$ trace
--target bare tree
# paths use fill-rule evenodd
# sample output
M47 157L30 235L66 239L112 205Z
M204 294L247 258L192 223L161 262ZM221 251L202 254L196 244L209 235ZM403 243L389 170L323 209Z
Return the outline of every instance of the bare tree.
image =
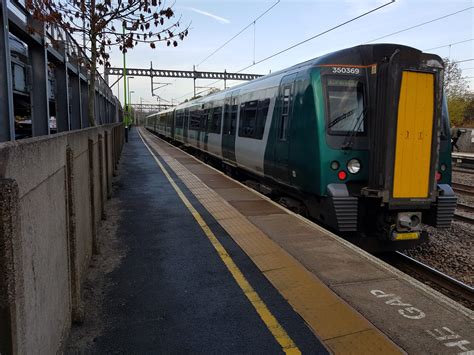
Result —
M450 119L453 125L460 126L464 124L464 122L470 118L469 108L472 104L473 96L468 94L469 86L466 80L462 75L462 71L457 63L446 58L444 58L445 68L445 74L444 78L445 92L447 100Z
M447 58L444 58L445 67L444 84L445 89L445 93L448 98L459 97L463 97L467 92L469 87L467 82L462 76L462 71L457 63Z
M116 46L124 53L133 48L140 43L146 43L152 48L156 48L156 42L164 42L168 46L178 46L178 40L182 40L187 36L189 27L180 30L181 19L173 19L175 15L173 9L160 0L26 0L26 7L31 11L34 18L43 22L48 26L55 25L71 33L84 35L90 43L90 74L89 97L94 97L97 65L110 66L110 51L112 46ZM94 108L94 100L90 99L88 109L89 125L95 125Z

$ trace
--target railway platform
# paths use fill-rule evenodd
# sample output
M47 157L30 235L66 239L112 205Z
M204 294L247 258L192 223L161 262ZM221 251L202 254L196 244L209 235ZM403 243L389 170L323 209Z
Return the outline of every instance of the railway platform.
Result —
M104 306L105 330L97 336L91 351L103 352L244 353L403 353L472 354L474 350L474 313L315 224L293 213L157 137L143 129L133 129L124 150L117 195L122 208L117 237L127 251L119 267L108 276L111 282Z
M452 152L452 160L455 166L468 168L473 169L474 167L474 153L466 152Z

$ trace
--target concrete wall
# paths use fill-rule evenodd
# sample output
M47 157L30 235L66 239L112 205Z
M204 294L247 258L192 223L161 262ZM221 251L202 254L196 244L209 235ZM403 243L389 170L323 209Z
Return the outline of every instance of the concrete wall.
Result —
M57 352L68 335L72 322L81 320L81 282L84 278L92 254L99 252L96 232L97 226L104 214L104 204L110 194L112 177L123 143L123 125L112 124L82 130L0 144L0 353L40 353L49 354Z

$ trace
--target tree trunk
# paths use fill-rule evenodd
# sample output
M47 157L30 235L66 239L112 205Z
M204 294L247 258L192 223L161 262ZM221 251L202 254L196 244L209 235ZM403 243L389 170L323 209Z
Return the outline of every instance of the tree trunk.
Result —
M97 68L96 39L94 35L91 35L91 64L89 81L88 110L88 116L89 126L91 127L96 125L95 108L95 90L96 72Z

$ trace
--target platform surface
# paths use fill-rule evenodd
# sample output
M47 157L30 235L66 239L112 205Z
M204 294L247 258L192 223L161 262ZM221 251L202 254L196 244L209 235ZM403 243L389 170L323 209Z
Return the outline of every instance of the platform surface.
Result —
M470 152L452 152L452 157L455 158L474 158L474 153Z
M306 353L458 353L474 349L473 313L404 275L320 227L294 214L144 130L132 130L122 158L120 198L128 213L119 225L120 237L129 249L123 263L111 276L114 284L105 306L109 326L104 334L97 339L95 352L140 352L144 351L210 353L273 353L277 352Z

